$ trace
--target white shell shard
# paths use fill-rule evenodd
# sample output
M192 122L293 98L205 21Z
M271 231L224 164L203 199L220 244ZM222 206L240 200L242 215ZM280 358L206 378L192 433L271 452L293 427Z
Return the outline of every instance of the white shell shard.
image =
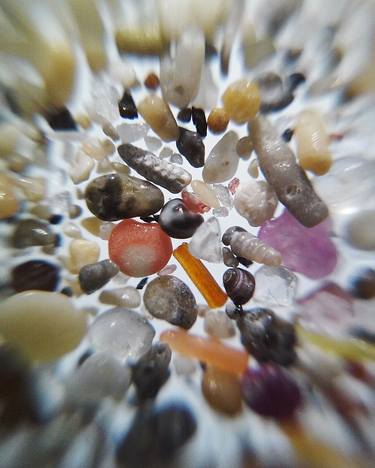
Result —
M278 200L274 190L266 181L254 181L250 181L240 185L240 189L236 193L234 199L234 207L240 215L247 219L247 220L251 226L259 226L272 217L278 204Z
M132 124L128 123L122 123L116 127L118 133L123 144L124 143L131 143L137 141L146 137L150 128L146 123L136 123Z
M236 151L236 146L238 141L238 137L237 133L233 131L230 131L226 133L212 149L206 161L202 174L203 180L207 183L218 183L226 181L232 178L236 173L239 161L239 157Z
M117 288L110 290L105 290L100 293L99 299L101 302L113 305L130 308L138 308L141 303L141 297L139 291L135 288L131 286L124 286L126 287Z
M174 58L168 55L161 58L160 67L160 79L163 96L165 100L181 108L186 107L197 95L205 53L205 41L204 34L198 29L191 28L185 31L178 40Z
M123 361L129 358L136 359L149 350L155 333L154 329L144 317L132 310L120 307L116 307L105 312L97 317L90 327L88 333L89 340L94 349L107 352Z
M280 253L272 247L266 244L255 236L247 232L234 232L231 239L230 244L232 251L236 256L245 258L249 260L271 266L278 266L282 263L282 258Z
M189 248L190 253L196 257L213 263L218 263L222 261L221 238L221 234L220 225L216 217L212 217L199 226L190 241Z

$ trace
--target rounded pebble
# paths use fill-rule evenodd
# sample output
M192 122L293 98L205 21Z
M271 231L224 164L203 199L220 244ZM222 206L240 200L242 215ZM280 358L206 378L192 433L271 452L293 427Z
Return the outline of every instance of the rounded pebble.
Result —
M141 297L139 291L135 288L131 286L124 286L126 287L111 289L113 290L106 290L102 292L99 297L99 300L103 303L129 308L138 308L141 303Z
M375 210L366 210L360 212L356 214L351 218L346 226L345 239L354 247L363 250L370 251L375 250Z
M156 90L159 87L160 83L159 77L154 73L152 72L148 74L144 81L144 83L145 87L152 90Z
M195 125L197 132L201 137L205 137L207 134L207 123L204 110L199 108L193 107L192 108L192 120L194 125Z
M200 214L189 211L181 199L173 199L165 204L160 214L158 222L162 229L170 236L174 238L184 239L192 236L200 225L204 222L204 218Z
M147 216L155 213L161 209L164 203L164 197L160 189L149 182L141 179L123 174L110 174L101 176L90 182L85 191L85 197L87 205L90 211L101 220L108 221L112 221L139 216Z
M219 134L224 132L227 128L229 121L229 116L225 109L221 108L215 108L210 111L207 121L207 124L210 131L215 134Z
M60 279L60 271L58 267L49 262L41 260L31 260L15 266L12 270L10 284L13 289L17 292L21 292L29 290L55 291Z
M351 291L354 296L360 299L364 299L368 300L375 297L375 270L371 269L372 268L367 268L357 274L357 276L353 279L352 284Z
M8 342L16 347L27 357L32 360L46 362L60 357L76 348L86 333L86 314L75 309L69 298L57 292L29 291L13 295L1 303L0 312L0 335Z
M236 145L236 151L238 155L241 159L245 160L249 159L253 150L253 144L252 140L250 136L246 136L239 139Z
M207 183L218 183L226 181L232 178L235 174L239 163L239 159L236 150L236 145L238 141L238 136L236 132L232 131L228 131L215 145L212 149L206 160L202 174L203 180Z
M157 95L153 94L145 97L138 105L138 111L146 122L159 137L165 142L174 141L179 137L179 130L174 117L167 103Z
M0 219L4 219L9 218L16 214L19 210L19 203L15 195L10 182L4 177L0 177Z
M246 79L241 79L228 86L222 97L224 108L232 120L238 124L243 124L254 118L260 107L260 93L257 84Z
M214 337L221 339L232 338L235 334L235 327L232 320L231 321L227 314L221 311L212 310L208 310L204 317L204 329L207 334Z
M211 366L208 366L203 375L202 384L202 392L206 400L213 409L229 416L233 416L239 413L242 408L242 396L240 383L238 377L234 375Z
M143 316L132 310L120 307L116 307L105 312L98 316L90 326L88 332L88 337L91 344L95 350L107 352L112 355L123 361L129 358L137 359L151 348L152 341L155 334L155 330Z
M100 247L96 242L82 239L75 239L71 241L69 246L70 260L71 261L70 265L72 272L78 273L82 267L88 264L94 263L98 261L100 253Z
M54 244L55 240L55 235L47 223L34 219L25 219L20 221L19 221L13 233L12 238L12 243L14 247L19 248L25 248L33 246L42 246Z
M194 323L197 317L197 305L193 294L188 286L178 278L173 276L160 276L149 283L146 288L143 299L146 308L151 315L157 318L168 321L170 323L181 327L188 330Z
M119 268L124 273L130 276L139 277L148 276L161 270L168 262L172 254L172 245L170 237L162 230L158 223L142 223L132 220L124 220L113 228L109 241L109 257Z
M79 272L79 283L82 290L84 292L87 294L91 294L99 289L109 282L111 278L115 276L119 271L118 267L114 263L109 260L104 260L96 263L86 265L81 268Z

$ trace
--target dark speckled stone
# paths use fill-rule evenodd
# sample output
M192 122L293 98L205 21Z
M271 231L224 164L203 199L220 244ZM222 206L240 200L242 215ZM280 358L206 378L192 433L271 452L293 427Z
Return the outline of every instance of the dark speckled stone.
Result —
M132 379L136 389L139 400L151 399L156 397L161 387L163 386L170 376L169 365L171 358L171 351L168 345L163 343L157 343L145 354L136 362L132 369Z
M116 458L120 467L133 468L156 468L177 467L178 465L173 463L173 459L177 454L179 450L193 435L196 432L197 426L196 420L190 409L185 404L171 403L159 409L152 408L144 408L136 413L130 428L118 445L116 451Z
M86 188L85 197L87 205L90 211L101 220L108 221L112 221L141 216L147 216L155 213L161 209L164 203L164 197L160 189L149 182L134 177L121 174L110 174L101 176L93 180Z
M108 260L104 260L99 262L94 263L83 266L79 272L79 281L81 289L87 294L91 294L96 291L102 287L113 277L119 272L118 268L112 261Z

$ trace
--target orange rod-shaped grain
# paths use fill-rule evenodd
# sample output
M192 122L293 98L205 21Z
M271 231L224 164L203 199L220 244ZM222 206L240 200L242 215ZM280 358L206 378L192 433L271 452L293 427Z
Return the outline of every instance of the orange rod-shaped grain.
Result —
M160 337L160 341L167 343L172 349L186 356L192 357L230 373L242 375L248 366L248 355L245 351L241 351L225 345L217 340L209 338L204 338L189 334L185 331L181 329L167 330L162 333Z
M182 243L179 247L174 250L173 255L181 265L195 285L199 290L205 299L210 308L215 308L223 306L227 300L227 296L221 289L213 277L201 261L190 254L187 243Z

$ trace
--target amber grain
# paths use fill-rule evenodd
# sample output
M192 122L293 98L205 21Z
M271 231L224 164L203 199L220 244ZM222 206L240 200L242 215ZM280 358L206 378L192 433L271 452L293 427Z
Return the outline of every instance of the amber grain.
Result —
M174 250L173 254L174 256L184 269L190 278L206 300L209 307L214 308L219 307L225 304L227 300L227 296L221 289L213 277L201 261L190 254L187 243L183 243L178 248Z

